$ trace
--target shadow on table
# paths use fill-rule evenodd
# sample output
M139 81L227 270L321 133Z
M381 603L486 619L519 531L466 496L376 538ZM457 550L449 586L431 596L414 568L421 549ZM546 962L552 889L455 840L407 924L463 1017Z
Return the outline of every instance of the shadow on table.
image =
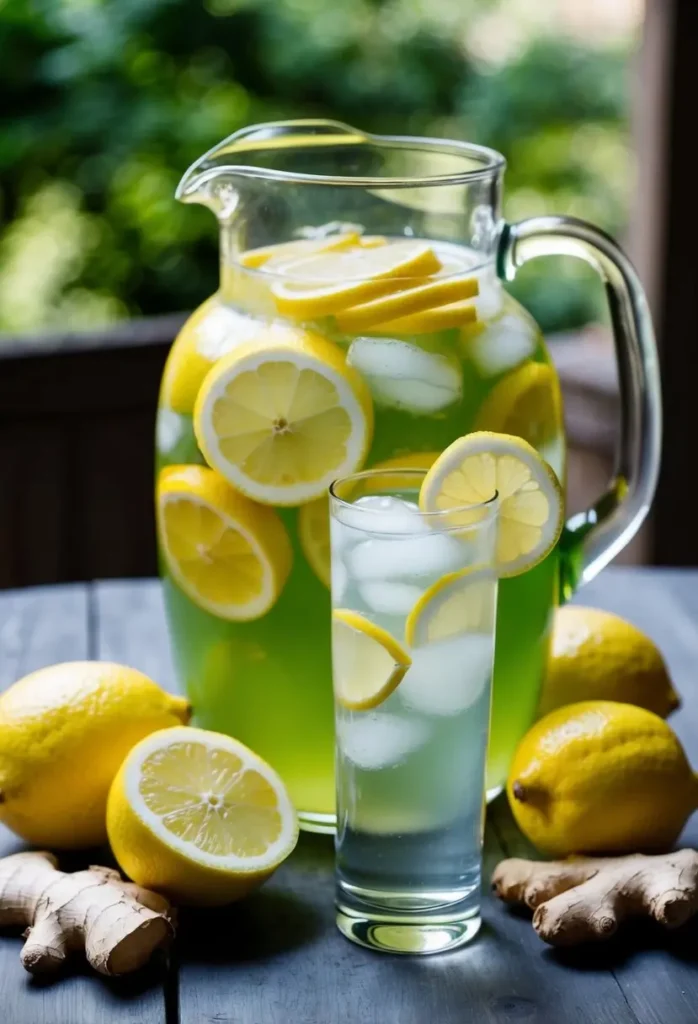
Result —
M183 908L180 912L178 932L177 954L180 961L215 963L241 962L265 959L311 943L326 927L333 917L332 886L333 849L331 837L302 834L288 867L282 867L264 887L238 903L226 907L211 909Z
M626 924L615 938L607 942L564 949L543 948L543 952L546 957L565 967L585 971L620 967L638 955L661 951L687 964L698 964L698 920L694 919L678 929L666 930L655 922L635 919Z

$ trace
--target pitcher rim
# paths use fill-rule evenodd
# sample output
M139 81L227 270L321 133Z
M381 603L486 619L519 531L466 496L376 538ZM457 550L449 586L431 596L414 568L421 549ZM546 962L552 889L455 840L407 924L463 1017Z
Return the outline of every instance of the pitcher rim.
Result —
M364 132L341 122L326 119L297 119L281 121L263 122L239 130L216 144L189 166L177 186L175 197L180 200L185 199L208 181L227 171L237 176L298 184L310 184L362 188L413 188L461 185L483 180L501 173L506 167L506 159L495 150L477 143L426 136L379 134ZM315 146L372 144L387 147L441 152L470 158L480 162L482 166L449 174L388 177L378 176L331 175L296 172L246 164L220 163L220 156L225 154L226 146L241 152L276 148L269 142L288 132L292 139L292 129L306 127L311 131L305 138L306 146L314 128L337 128L337 134L324 134L317 131ZM258 137L259 131L264 131L266 136Z

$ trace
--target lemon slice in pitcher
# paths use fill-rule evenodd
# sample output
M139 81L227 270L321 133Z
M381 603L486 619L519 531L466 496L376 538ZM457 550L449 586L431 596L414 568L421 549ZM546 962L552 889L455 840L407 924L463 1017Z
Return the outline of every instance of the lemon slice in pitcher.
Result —
M561 415L561 401L559 385L554 369L547 364L528 363L504 376L493 388L480 407L476 417L475 426L477 430L487 430L519 436L535 447L540 447L552 439L560 428Z
M563 497L558 479L551 468L527 442L516 436L480 431L460 437L445 450L427 473L420 492L419 505L422 512L442 512L488 501L497 492L499 497L498 516L497 563L498 575L505 577L518 575L531 568L546 557L558 541L563 525Z
M282 260L296 259L320 253L347 249L360 243L360 235L356 232L345 232L345 233L317 238L302 238L247 250L240 255L239 261L243 267L256 269L262 267L268 270L275 264Z
M112 784L107 805L107 828L111 847L122 870L140 885L165 893L176 902L206 905L220 905L240 898L266 880L295 847L299 833L296 814L282 780L270 766L240 742L226 735L191 727L175 727L153 733L130 751Z
M404 677L411 664L411 657L391 634L359 613L348 609L334 609L332 619L333 675L336 699L340 705L349 710L361 711L375 708L384 702L396 688Z
M263 340L240 346L214 366L205 379L198 395L194 413L194 426L197 440L206 460L236 488L262 504L289 506L298 505L320 497L335 478L351 473L362 464L371 441L373 425L373 410L369 389L357 371L348 366L343 351L319 335L297 328L278 326L267 331Z
M313 571L323 584L329 588L331 584L329 501L325 495L314 501L307 503L300 508L298 515L298 531L302 549Z
M374 247L361 246L345 252L327 252L279 265L276 271L284 276L272 285L271 291L279 312L294 318L310 320L332 313L414 284L420 279L438 271L442 265L429 243L413 240L399 240Z
M232 621L250 620L263 616L276 602L290 571L292 559L292 548L283 523L273 510L256 504L237 492L214 471L205 466L168 466L160 472L157 488L157 514L159 531L167 565L175 581L195 604L220 618Z
M407 288L396 293L382 296L345 310L337 315L337 325L341 331L353 334L370 330L387 322L403 321L428 311L434 312L437 307L475 297L478 293L478 280L473 276L439 277L429 278L415 287Z

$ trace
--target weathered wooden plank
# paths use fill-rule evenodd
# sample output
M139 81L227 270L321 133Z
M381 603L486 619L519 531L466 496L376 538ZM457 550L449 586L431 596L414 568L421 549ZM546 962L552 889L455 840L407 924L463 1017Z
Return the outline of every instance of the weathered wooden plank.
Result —
M16 1024L165 1024L163 991L158 974L150 971L133 980L109 982L80 967L50 987L33 982L20 966L21 939L4 935L0 940L0 1004L4 1020ZM21 675L54 662L88 658L89 650L87 591L83 584L0 593L0 689L4 689ZM24 845L6 829L0 826L0 857L22 849ZM96 856L90 857L69 857L70 867L80 867Z
M165 688L172 690L177 688L168 637L161 586L158 580L112 580L95 583L91 591L96 627L96 656L101 659L125 663L144 672Z
M647 570L617 569L603 574L579 594L579 602L594 604L625 616L652 637L665 655L675 685L683 700L682 707L671 717L671 723L680 737L694 767L698 766L698 572L683 570ZM643 1024L663 1024L674 1021L689 1024L698 1023L698 925L692 923L684 929L668 935L650 927L633 928L610 954L615 974L631 1007ZM679 841L679 845L698 847L698 814L693 814Z

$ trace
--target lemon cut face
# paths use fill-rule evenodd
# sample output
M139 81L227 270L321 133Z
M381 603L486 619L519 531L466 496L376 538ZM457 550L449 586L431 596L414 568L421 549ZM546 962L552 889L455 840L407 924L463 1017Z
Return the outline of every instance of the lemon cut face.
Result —
M217 904L235 900L266 879L294 848L298 834L296 814L282 780L270 766L240 742L222 734L194 728L172 728L155 733L130 751L111 787L107 811L108 837L121 868L134 880L185 903Z
M427 473L420 492L420 509L425 512L443 512L473 505L473 517L485 515L481 505L498 493L498 516L496 560L498 575L505 577L519 575L543 560L557 543L563 526L563 498L559 482L553 470L525 440L510 435L479 431L459 438L445 450Z
M258 505L236 491L212 469L199 466L173 466L162 469L157 486L157 511L159 531L167 564L174 579L195 604L221 618L233 621L251 620L266 614L279 597L291 568L292 548L283 523L272 509Z
M338 347L318 335L298 328L272 327L262 342L241 346L214 366L201 387L195 409L194 424L197 440L206 460L235 488L263 505L296 506L320 497L335 478L354 472L363 462L373 434L373 409L369 389L359 374L346 363L345 355Z
M335 692L338 703L347 710L358 711L370 710L379 706L393 693L405 675L411 664L410 655L391 634L359 613L348 609L334 609L332 623L333 673Z

